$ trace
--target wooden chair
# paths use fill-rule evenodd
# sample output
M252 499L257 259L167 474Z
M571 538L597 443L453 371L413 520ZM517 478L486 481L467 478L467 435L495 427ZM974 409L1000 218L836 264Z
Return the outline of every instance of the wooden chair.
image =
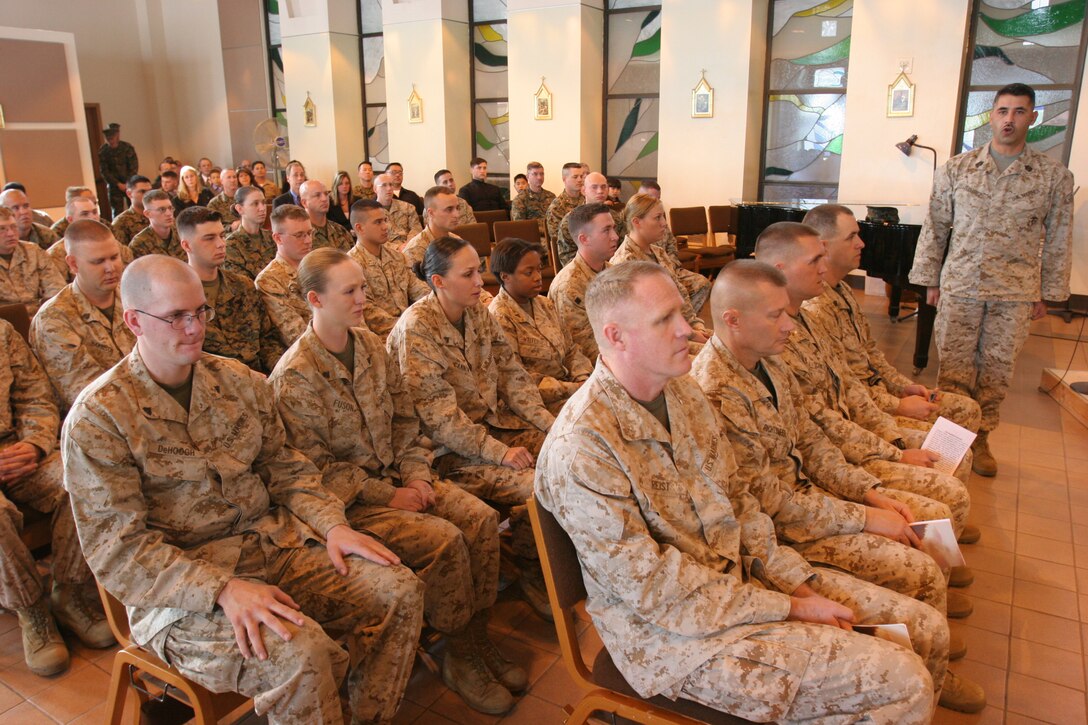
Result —
M712 235L719 233L725 233L730 235L730 243L737 233L738 215L737 207L730 205L717 205L708 207L709 219L710 221L709 232Z
M575 625L574 607L586 599L586 592L576 551L567 534L552 515L535 496L529 499L529 511L564 663L576 685L583 691L582 697L573 708L568 706L567 725L582 725L594 711L608 712L647 725L693 725L701 722L716 725L731 725L745 721L689 700L679 699L674 702L663 696L642 699L629 685L615 666L606 648L602 648L590 670L585 666Z
M488 262L490 258L492 246L490 236L490 232L486 223L477 222L472 224L463 225L453 228L453 233L471 243L476 250L481 260L481 273L483 277L484 287L491 294L497 294L499 287L498 279L489 271Z
M483 223L487 225L489 236L493 242L497 242L502 238L496 236L494 230L494 225L499 222L506 222L510 220L509 212L505 209L501 210L497 210L474 212L477 223Z
M679 240L682 236L686 239L688 249L699 255L698 269L700 273L713 273L735 258L735 248L731 246L715 246L713 237L709 232L706 211L703 207L677 207L669 210L670 227Z
M209 725L222 722L236 722L253 710L253 702L239 693L213 693L188 679L174 668L132 641L126 609L121 603L99 584L99 591L110 628L122 649L115 655L106 709L109 725L120 725L122 721L127 691L132 690L140 706L155 700L161 702L169 697L192 708L194 712L193 721L197 725ZM132 725L140 725L142 712L139 706L133 710Z
M518 221L504 221L496 222L493 229L494 239L495 244L507 238L514 238L541 244L547 251L549 258L548 263L543 271L543 285L542 294L546 294L557 271L555 268L556 260L549 246L541 237L539 224L534 220L520 220Z

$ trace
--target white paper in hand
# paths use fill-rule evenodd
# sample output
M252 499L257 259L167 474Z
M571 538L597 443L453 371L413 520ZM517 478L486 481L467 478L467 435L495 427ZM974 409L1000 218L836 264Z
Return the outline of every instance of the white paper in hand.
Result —
M893 623L891 624L854 624L852 629L856 632L872 636L892 642L901 646L913 652L913 648L906 623Z
M958 544L950 518L916 522L909 524L920 540L921 550L932 557L941 569L945 571L954 566L964 566L966 563Z
M952 476L976 438L976 434L942 416L933 424L922 445L922 450L936 452L940 457L934 464L934 469Z

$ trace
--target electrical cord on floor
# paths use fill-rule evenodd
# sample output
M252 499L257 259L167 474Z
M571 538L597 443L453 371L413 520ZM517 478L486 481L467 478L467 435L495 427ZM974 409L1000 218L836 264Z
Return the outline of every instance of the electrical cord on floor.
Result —
M1078 348L1083 340L1083 334L1085 326L1085 321L1088 320L1087 316L1081 318L1081 324L1068 362L1061 376L1053 386L1043 391L1048 395L1063 383L1070 370ZM1053 339L1067 339L1044 335L1040 337L1050 337Z

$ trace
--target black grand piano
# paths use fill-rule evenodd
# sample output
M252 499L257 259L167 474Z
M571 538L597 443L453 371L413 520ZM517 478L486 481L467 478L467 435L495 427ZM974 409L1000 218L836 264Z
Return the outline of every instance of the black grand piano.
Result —
M927 367L936 311L935 307L926 304L926 288L910 284L908 278L921 229L920 225L889 223L877 221L859 220L860 235L865 244L862 254L860 268L868 275L882 279L891 286L888 314L894 322L916 315L917 323L913 362L915 375ZM736 258L751 258L759 234L772 224L781 221L802 221L806 210L796 206L761 203L756 204L738 203ZM902 293L905 288L916 292L918 299L917 312L900 319Z

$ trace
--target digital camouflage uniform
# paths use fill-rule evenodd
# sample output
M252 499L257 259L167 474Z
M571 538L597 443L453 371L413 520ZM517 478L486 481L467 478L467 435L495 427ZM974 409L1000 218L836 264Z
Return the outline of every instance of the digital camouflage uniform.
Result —
M0 497L0 606L8 610L24 609L39 601L46 592L32 555L19 536L23 518L15 503L52 516L52 575L55 582L63 584L86 584L92 581L91 572L84 561L63 482L63 472L60 455L56 449L60 419L48 378L24 340L7 321L0 320L0 449L19 442L31 443L42 452L36 471L20 479L5 482Z
M524 220L537 220L542 240L547 239L548 229L545 221L550 204L557 196L543 187L540 192L534 192L530 188L518 193L511 203L511 219L515 221Z
M280 341L286 350L304 331L312 316L312 311L303 296L297 280L297 269L277 256L258 275L255 281L255 287L261 294L269 318L279 333Z
M915 383L889 362L877 345L866 317L848 284L843 280L833 287L825 284L823 294L804 303L804 307L828 334L829 349L833 351L841 367L847 369L860 381L866 384L869 393L879 408L890 415L896 415L903 389ZM969 397L946 391L940 393L937 402L940 407L928 417L928 422L933 423L938 416L943 416L973 431L978 431L981 414L978 404Z
M170 229L170 237L166 240L162 239L150 225L135 236L129 246L136 258L150 254L161 254L173 257L187 263L189 255L182 249L176 225L172 225Z
M276 256L277 249L271 231L260 228L256 234L250 234L240 225L239 228L226 237L226 255L223 268L246 276L253 281L260 273Z
M731 449L699 387L687 376L669 381L664 391L671 433L627 393L601 360L591 378L569 401L547 439L537 468L536 495L568 533L577 551L588 596L586 608L608 652L628 683L641 696L685 697L747 719L783 722L856 722L863 713L876 723L929 722L934 682L917 656L897 646L833 627L786 622L791 606L788 593L804 582L831 597L848 601L860 621L906 621L939 680L943 678L948 626L931 607L834 572L814 572L793 549L777 546L772 523L733 478L735 464Z
M32 223L30 233L21 241L26 241L36 245L43 250L47 250L58 240L59 236L48 226L36 223Z
M205 354L193 367L191 404L188 411L152 379L137 349L82 392L66 421L63 453L68 487L88 562L102 585L127 606L133 639L214 692L235 691L254 698L257 714L268 714L270 723L341 722L339 683L350 668L347 685L352 715L362 721L388 721L396 712L410 672L421 624L421 585L407 568L381 566L356 556L347 557L348 576L335 573L322 542L329 529L346 523L342 503L322 487L319 471L301 454L287 446L271 390L260 377L236 361ZM277 585L302 607L304 626L286 625L294 636L287 643L266 629L263 636L269 659L242 658L231 624L216 601L227 582L239 576ZM321 629L347 634L347 653Z
M548 238L558 243L561 223L565 220L568 213L578 206L586 203L584 195L580 193L575 197L571 197L564 189L560 194L556 195L549 204L545 213L545 222ZM563 259L563 253L561 248L559 254L560 259L556 261L557 268L561 269L566 263Z
M1027 337L1033 302L1042 300L1063 301L1069 297L1072 254L1073 176L1068 169L1046 155L1029 148L1000 173L987 145L951 158L935 174L927 218L923 225L909 279L913 284L941 288L934 334L940 360L937 385L943 390L969 396L979 403L982 413L981 432L990 432L998 425L1000 406L1012 377L1015 361Z
M29 242L18 241L14 249L10 260L0 257L0 304L11 304L20 303L25 305L30 316L34 315L42 302L60 292L65 287L65 282L47 251Z
M233 223L240 220L234 210L234 200L233 196L228 196L225 192L221 192L207 203L207 208L220 214L222 218L223 225L225 230L230 234Z
M693 361L691 376L699 385L716 411L736 457L738 485L758 499L762 511L772 519L779 539L795 547L810 563L838 568L864 580L924 602L943 614L946 609L946 588L944 575L934 560L921 551L875 534L864 533L867 509L859 503L869 490L879 490L880 480L849 463L806 414L800 388L786 366L776 358L764 358L761 363L775 390L771 392L757 376L745 369L718 336L713 336ZM948 515L947 508L938 512L942 518Z
M501 464L510 447L526 447L535 457L554 419L544 405L533 381L520 365L501 329L481 303L464 310L464 335L447 319L434 292L410 307L400 318L387 339L387 347L411 393L424 432L436 446L436 469L479 498L514 506L511 516L516 554L535 558L535 547L523 503L532 493L533 469L514 470Z
M860 382L851 375L837 370L827 357L812 330L820 330L803 308L793 320L795 325L781 359L790 368L801 388L808 413L842 451L848 461L862 466L882 481L893 497L898 498L897 492L904 491L933 500L949 508L957 536L966 523L971 501L966 486L960 478L915 465L899 463L901 452L891 441L901 440L911 449L920 446L924 436L920 431L901 429L895 426L895 419L879 410ZM970 457L969 453L958 471L962 477L970 474ZM908 502L915 511L917 504Z
M413 303L427 296L431 289L409 269L402 254L398 252L387 243L380 247L380 256L376 257L366 250L363 243L359 242L347 253L362 267L367 284L366 301L364 307L364 317L367 327L384 340L405 310Z
M530 301L532 314L528 315L504 289L500 288L499 292L488 306L489 311L503 330L507 340L522 365L536 384L543 401L551 413L556 414L566 401L592 373L593 365L574 343L568 330L561 322L555 305L548 297L538 296Z
M63 238L70 223L66 217L59 220L50 226L50 230L55 234L58 239Z
M114 218L111 227L115 236L124 245L129 246L136 235L149 226L149 222L142 212L130 207Z
M86 386L130 352L135 343L135 337L124 322L120 294L115 292L111 319L87 299L75 281L42 306L31 322L29 337L31 347L40 361L65 411L73 405L76 397Z
M53 244L47 251L48 254L53 264L66 283L70 283L74 278L68 265L67 260L67 250L63 238ZM134 256L130 248L123 244L119 244L119 251L120 259L125 266L133 261Z
M330 247L346 252L351 249L355 242L351 235L344 227L337 223L327 219L323 228L313 224L313 239L312 250L324 247Z
M416 263L422 263L427 249L436 238L431 230L429 226L423 228L421 231L410 239L401 251L406 262L407 267L411 270Z
M115 148L111 148L109 143L103 143L98 152L100 172L107 184L112 215L116 217L125 209L127 202L125 191L121 189L121 185L126 184L129 178L138 173L138 158L134 147L128 142L120 140Z
M352 192L353 196L358 199L375 200L376 198L376 192L373 186L366 188L360 185L353 185Z
M427 621L440 632L461 632L475 613L491 607L497 595L499 564L498 516L494 509L450 482L435 479L431 471L431 453L420 442L418 421L410 394L389 358L381 338L364 328L351 329L354 342L354 373L350 371L328 351L310 326L287 352L269 379L290 445L308 457L323 472L323 485L345 504L348 520L355 529L379 539L425 582L424 613ZM434 487L436 503L424 513L409 512L388 506L397 488L417 479Z
M560 265L565 266L577 252L577 245L569 229L569 212L563 218L559 226L558 233L556 240L557 253ZM618 210L610 208L609 211L613 219L617 236L622 240L628 234L623 209Z
M698 315L709 294L711 287L707 286L700 290L698 298L691 298L682 280L685 274L695 274L676 265L666 251L658 245L651 245L648 253L643 251L630 236L625 235L609 263L614 266L629 261L644 261L656 263L666 271L682 295L683 303L682 313L692 329L708 336L710 332Z
M554 303L564 328L569 332L573 341L591 362L595 361L598 355L598 347L590 324L585 306L585 295L589 284L597 274L580 255L576 255L572 263L565 266L558 272L549 287L548 296Z
M392 244L394 249L401 249L405 244L422 230L418 214L412 204L393 198L390 205L386 210L388 214L390 223L388 243Z
M477 222L476 221L475 214L471 207L466 200L460 197L457 197L458 203L458 211L459 215L457 225L459 226Z
M220 269L218 273L219 285L216 299L207 301L215 310L215 316L205 324L203 351L238 360L257 372L268 373L274 368L285 348L281 342L278 328L273 324L268 314L261 294L249 280L242 275Z

